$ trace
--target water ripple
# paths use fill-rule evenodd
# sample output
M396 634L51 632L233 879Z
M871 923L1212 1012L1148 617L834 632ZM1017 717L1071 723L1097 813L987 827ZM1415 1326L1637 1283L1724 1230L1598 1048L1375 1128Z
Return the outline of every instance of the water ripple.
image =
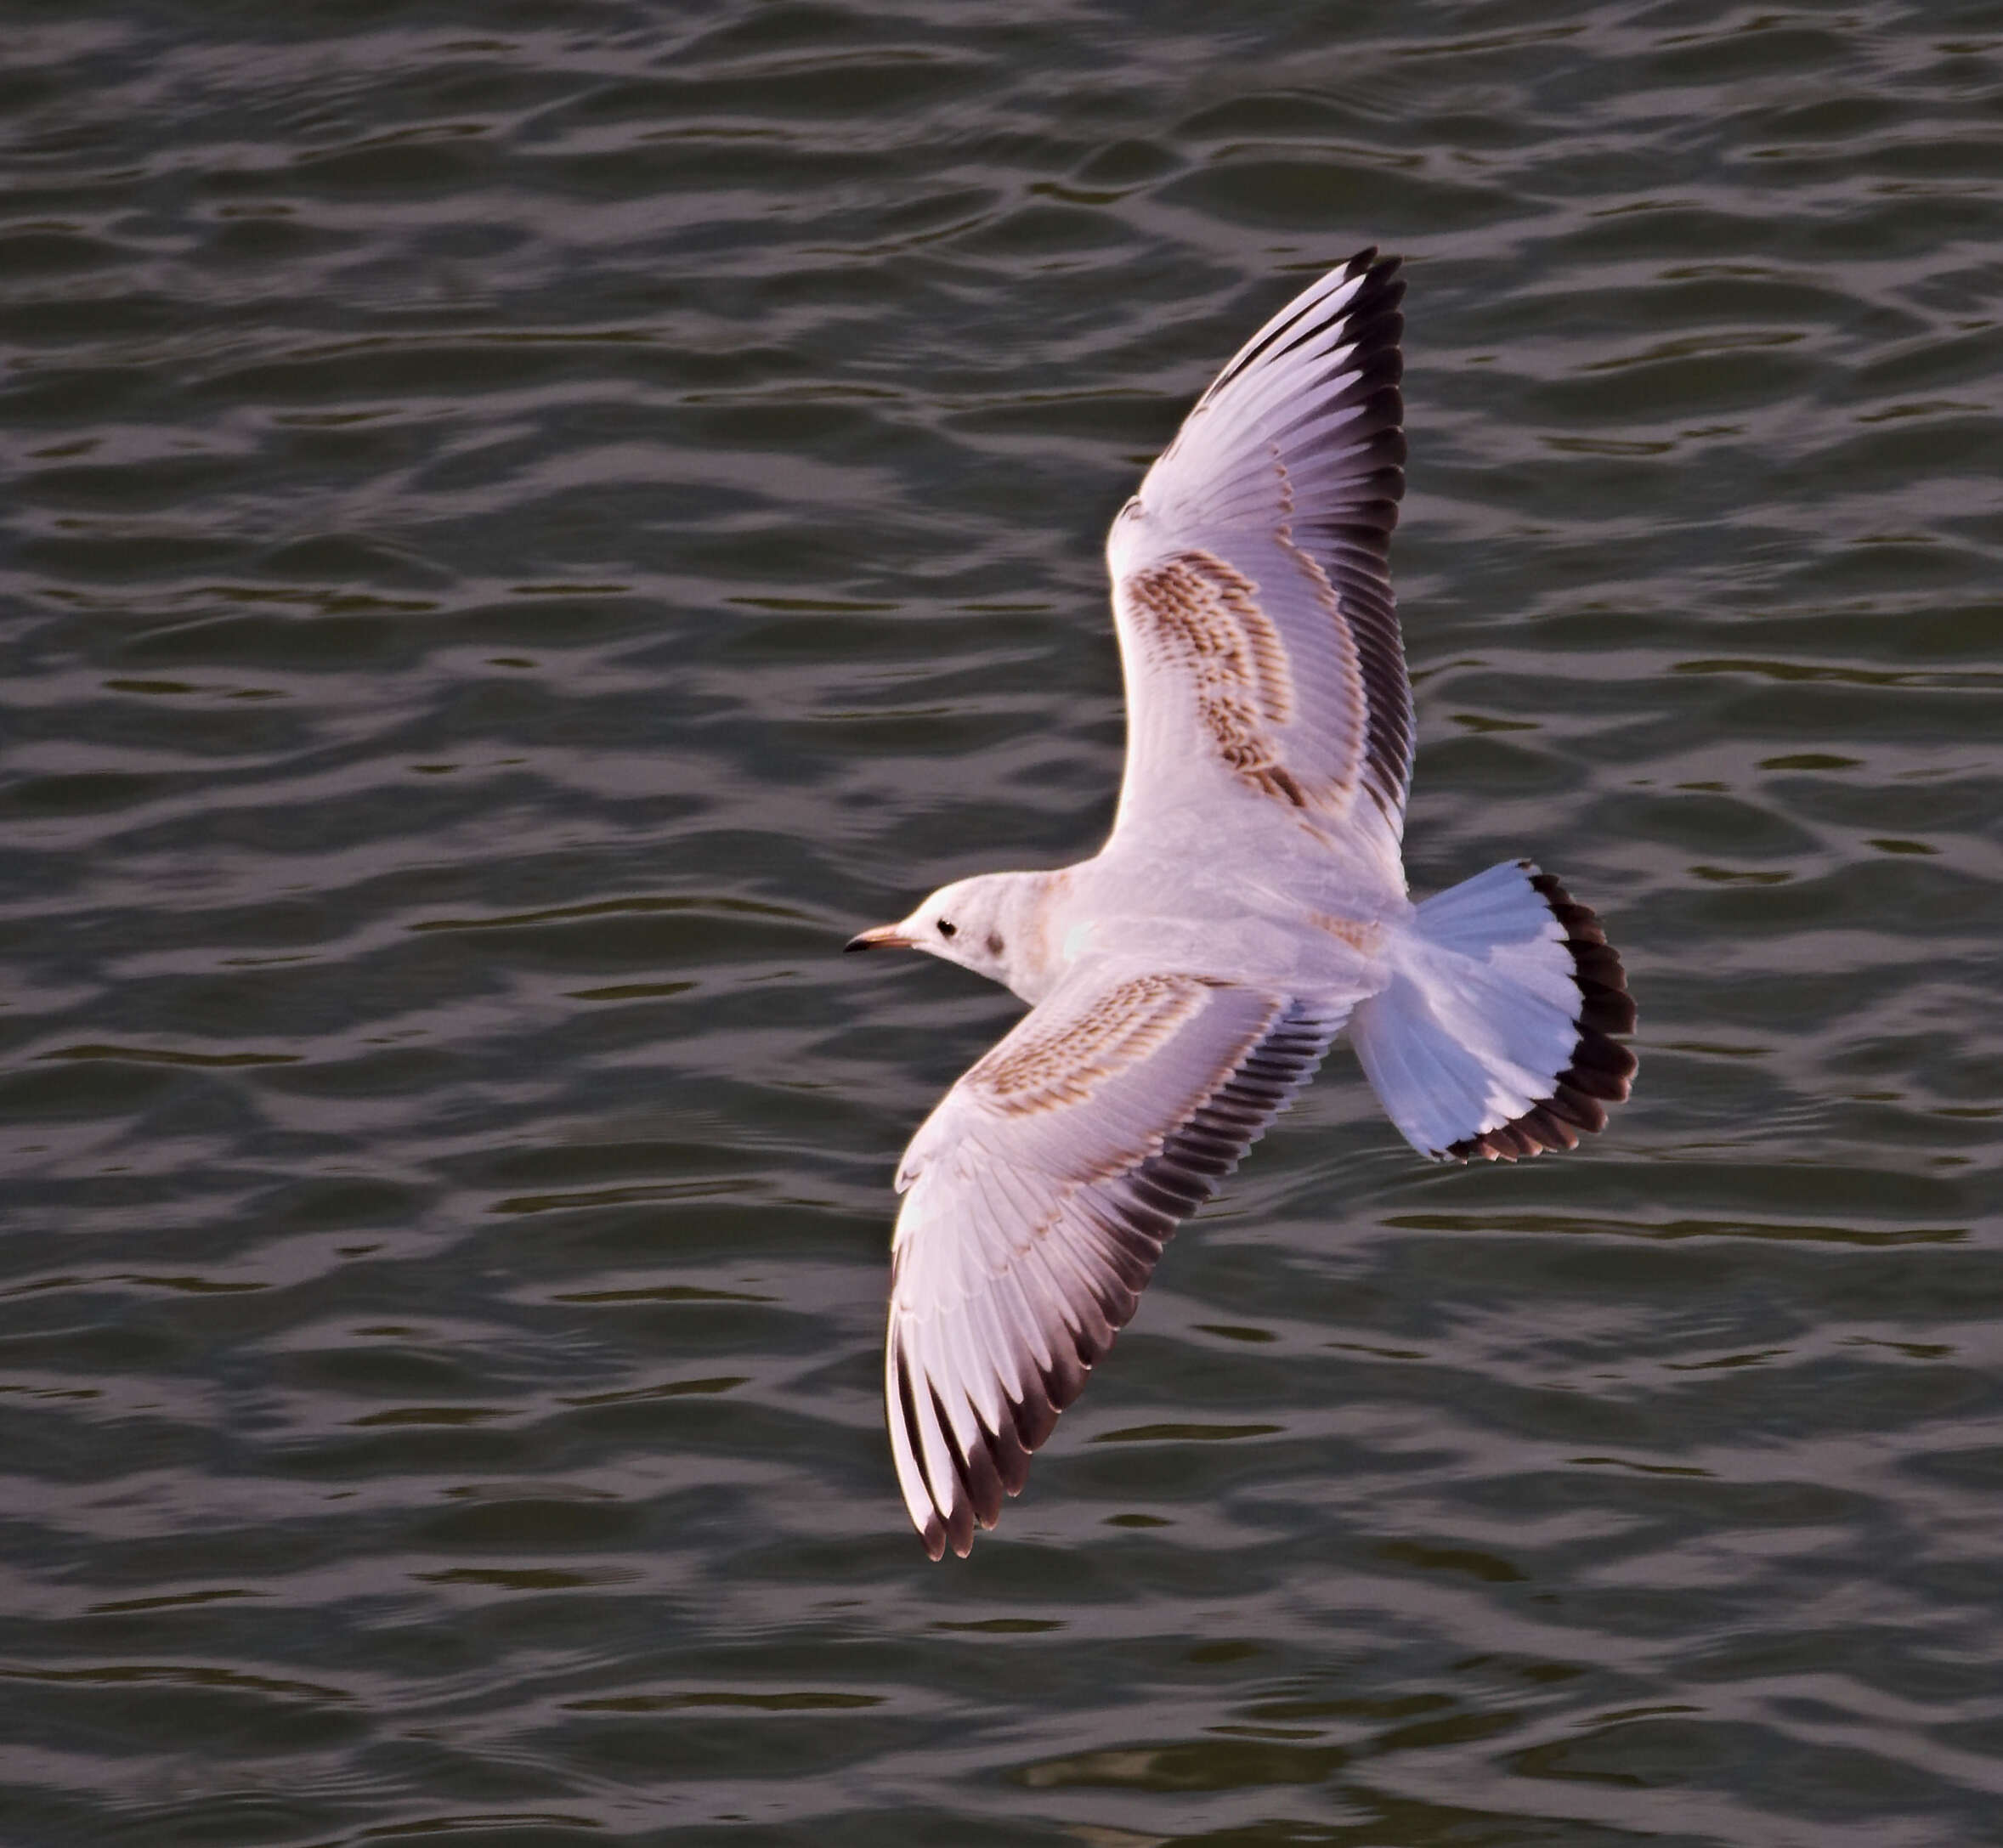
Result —
M0 127L15 183L0 212L0 828L1 1227L1 1782L11 1840L1088 1841L1957 1844L1985 1837L2003 1790L1994 1530L2003 1472L1999 784L1995 44L1981 20L1896 3L1829 17L1721 6L1252 10L607 3L220 18L113 3L14 28ZM1344 1056L1171 1257L1002 1534L963 1567L929 1571L902 1527L877 1405L889 1166L911 1126L1014 1009L949 972L843 964L844 935L951 876L1089 851L1110 816L1123 735L1098 551L1105 521L1243 329L1310 272L1371 240L1409 256L1411 487L1397 557L1422 731L1410 859L1422 891L1532 851L1605 913L1643 1000L1643 1088L1604 1150L1504 1174L1423 1169L1396 1144Z

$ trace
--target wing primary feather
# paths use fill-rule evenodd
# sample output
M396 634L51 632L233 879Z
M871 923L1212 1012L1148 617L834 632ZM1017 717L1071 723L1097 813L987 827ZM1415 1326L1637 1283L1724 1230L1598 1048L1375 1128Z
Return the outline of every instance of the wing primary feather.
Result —
M997 1426L1009 1418L1010 1403L1021 1397L1024 1372L1017 1351L1010 1342L992 1291L971 1294L966 1302L969 1326L985 1356L999 1391L994 1411Z
M934 1506L945 1521L950 1539L954 1524L954 1505L959 1500L958 1478L936 1393L921 1370L910 1382L910 1399L916 1415L919 1455Z
M942 1507L947 1541L957 1556L965 1558L970 1550L974 1527L972 1500L964 1479L965 1460L956 1455L949 1439L947 1415L935 1389L928 1392L925 1428L928 1455L933 1450L934 1440L944 1453L943 1461L945 1493Z
M945 1319L941 1315L921 1325L925 1337L922 1369L944 1417L946 1433L956 1454L963 1459L977 1441L982 1421L967 1387L965 1359L956 1350Z
M1061 1282L1072 1282L1098 1318L1079 1330L1080 1357L1088 1366L1096 1365L1110 1348L1114 1335L1133 1314L1138 1298L1096 1256L1095 1252L1081 1240L1077 1244L1054 1244L1046 1248L1046 1258L1054 1269L1061 1265L1067 1275Z
M976 1299L970 1298L963 1305L959 1320L962 1369L961 1382L980 1427L993 1432L1007 1421L1005 1408L1007 1392L1004 1382L987 1354L987 1343L976 1325L973 1313Z
M1013 1266L995 1280L995 1291L1016 1335L1021 1358L1034 1376L1039 1378L1052 1365L1051 1345L1038 1320L1019 1273Z
M1321 325L1313 319L1319 314L1333 319L1351 308L1378 255L1375 246L1360 251L1282 309L1264 325L1226 365L1204 396L1206 399L1219 394L1237 376L1283 348L1287 336L1303 324Z
M886 1371L892 1408L889 1421L894 1461L907 1507L929 1556L935 1561L942 1557L945 1548L946 1530L916 1454L914 1443L917 1425L915 1400L898 1327L897 1313L893 1311L886 1348Z

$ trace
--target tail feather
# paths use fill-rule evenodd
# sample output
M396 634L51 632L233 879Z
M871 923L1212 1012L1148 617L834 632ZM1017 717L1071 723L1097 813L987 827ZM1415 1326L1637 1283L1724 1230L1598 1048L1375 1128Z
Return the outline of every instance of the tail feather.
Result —
M1415 929L1394 947L1391 983L1354 1011L1349 1033L1366 1073L1396 1127L1423 1152L1440 1160L1516 1160L1549 1149L1576 1149L1581 1136L1604 1127L1607 1105L1626 1099L1637 1061L1612 1036L1632 1032L1637 1016L1621 962L1590 908L1576 903L1558 881L1525 861L1497 866L1418 906Z

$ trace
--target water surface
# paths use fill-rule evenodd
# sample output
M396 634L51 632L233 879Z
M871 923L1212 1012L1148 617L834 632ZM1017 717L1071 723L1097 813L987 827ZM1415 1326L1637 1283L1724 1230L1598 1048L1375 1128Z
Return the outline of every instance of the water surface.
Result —
M913 4L85 3L14 8L0 74L0 1810L9 1843L880 1843L1946 1846L2002 1839L2003 1008L2003 518L1999 518L2003 15L1995 6ZM1100 553L1105 523L1219 361L1308 275L1370 242L1408 257L1410 492L1395 555L1423 733L1408 845L1417 891L1531 853L1604 912L1643 1006L1638 1095L1590 1151L1507 1171L1428 1168L1382 1120L1346 1053L1170 1252L1137 1320L972 1559L931 1568L902 1521L877 1401L891 1167L906 1135L1015 1006L958 971L837 955L845 935L965 872L1087 854L1110 819L1123 729Z

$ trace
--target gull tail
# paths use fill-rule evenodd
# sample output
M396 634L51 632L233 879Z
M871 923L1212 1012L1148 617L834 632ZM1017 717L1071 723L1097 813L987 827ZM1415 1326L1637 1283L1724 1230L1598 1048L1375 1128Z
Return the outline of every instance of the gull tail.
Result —
M1637 1060L1610 1035L1632 1033L1638 1017L1620 960L1589 908L1575 903L1557 880L1525 861L1499 864L1417 906L1415 923L1386 952L1394 973L1388 986L1355 1009L1349 1033L1364 1071L1395 1125L1421 1152L1436 1159L1514 1160L1550 1149L1576 1149L1581 1134L1604 1127L1607 1105L1627 1099Z

